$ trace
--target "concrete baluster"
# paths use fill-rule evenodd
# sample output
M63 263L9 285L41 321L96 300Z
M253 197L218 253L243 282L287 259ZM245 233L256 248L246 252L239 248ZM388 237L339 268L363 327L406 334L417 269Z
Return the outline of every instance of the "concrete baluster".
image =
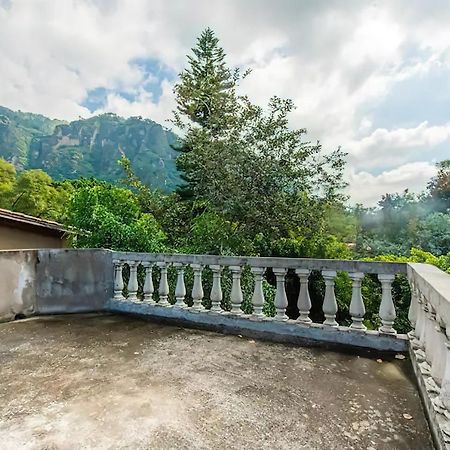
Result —
M130 273L128 287L128 300L134 301L138 300L137 296L138 286L137 274L137 270L139 263L138 261L128 261L128 264L130 269Z
M232 274L232 286L230 298L232 307L231 312L235 314L242 314L241 305L243 300L243 296L241 286L241 276L242 268L239 266L228 266Z
M193 308L199 310L203 309L202 301L204 296L203 286L202 285L202 275L203 265L199 264L190 264L194 272L194 280L192 292Z
M153 300L153 296L154 288L152 276L152 263L148 262L143 262L142 264L145 270L145 275L143 289L143 300L146 302L152 302Z
M420 344L420 345L423 349L425 345L425 337L428 320L427 322L427 310L428 312L427 302L423 294L419 293L421 305L422 327L421 325L419 336L418 336Z
M115 260L113 261L114 265L114 299L120 300L124 300L123 291L124 286L123 279L123 274L122 274L124 262L119 260Z
M184 271L185 269L182 263L175 263L174 265L177 269L177 278L175 290L175 305L179 307L184 307L185 305L184 301L186 294L186 289L184 277Z
M221 277L222 267L219 265L211 265L209 266L212 271L213 277L213 281L210 295L210 299L212 303L211 311L216 312L222 312L221 303L223 296L221 285Z
M349 311L352 319L352 323L350 328L357 330L362 331L366 330L366 326L362 323L365 313L365 308L361 292L361 285L364 274L360 272L354 273L348 273L352 281L352 294L350 306Z
M378 278L381 283L382 287L382 298L380 306L379 314L382 324L382 325L379 329L380 332L386 334L396 334L396 330L393 328L393 324L396 317L396 313L395 308L392 297L392 282L395 278L395 275L378 274Z
M252 298L253 312L254 315L263 316L263 308L265 300L264 296L263 287L263 275L266 268L256 267L252 267L251 271L254 277L254 289Z
M276 319L285 319L287 318L286 314L286 310L288 303L285 288L285 276L288 271L284 268L273 268L273 271L276 277L276 293L274 302L276 310Z
M419 349L421 345L420 340L420 336L422 331L423 325L423 305L421 300L421 296L415 284L412 291L412 297L411 301L416 304L415 309L415 318L414 329L409 333L412 338L411 342L413 349Z
M325 318L324 325L332 327L338 327L338 324L336 320L336 315L338 310L338 306L336 301L334 288L336 273L336 271L322 271L322 275L325 283L325 290L323 306L323 310Z
M410 280L411 297L411 301L410 306L408 313L408 319L410 322L412 327L412 331L409 334L410 337L415 337L415 329L418 317L419 306L418 303L418 293L417 288L414 281Z
M311 302L309 292L308 282L310 270L306 269L296 269L296 274L298 275L300 282L300 286L298 299L297 304L299 311L299 316L297 320L304 323L312 323L311 319L309 318L309 314L311 307Z
M167 265L165 262L159 262L161 263L157 263L157 265L160 269L160 279L158 292L159 294L159 301L158 305L165 306L169 305L168 299L169 291L168 277L167 270L168 270Z

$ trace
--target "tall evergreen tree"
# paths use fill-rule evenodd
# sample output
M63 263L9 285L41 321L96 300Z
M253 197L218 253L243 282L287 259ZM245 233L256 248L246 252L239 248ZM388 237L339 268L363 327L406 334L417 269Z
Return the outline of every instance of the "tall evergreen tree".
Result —
M239 75L238 71L233 72L226 66L224 50L219 46L219 40L211 29L207 28L201 34L197 41L196 47L192 48L193 55L188 56L189 67L180 74L180 81L175 86L174 90L177 103L177 109L175 113L175 123L182 129L193 132L193 127L198 126L204 131L210 133L213 138L229 127L227 120L232 118L235 108L236 97L235 88ZM188 123L184 122L184 118L188 118Z
M212 30L206 29L198 40L192 56L188 56L188 67L180 75L180 81L175 87L177 106L174 122L184 133L181 153L177 160L177 165L186 183L179 193L189 195L206 208L220 214L237 225L244 234L254 236L259 233L272 239L288 236L292 232L303 235L322 229L324 204L341 198L340 190L344 185L341 175L344 165L343 154L338 150L324 155L320 143L312 144L304 140L306 129L291 129L288 124L290 114L295 107L291 100L273 97L266 108L254 105L247 97L236 94L236 87L241 78L239 72L229 69L225 61L226 56Z

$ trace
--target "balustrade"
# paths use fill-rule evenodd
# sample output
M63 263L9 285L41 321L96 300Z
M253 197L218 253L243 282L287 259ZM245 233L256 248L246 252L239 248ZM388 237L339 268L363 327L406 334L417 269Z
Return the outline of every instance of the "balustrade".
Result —
M338 329L337 315L339 311L335 293L335 280L339 273L347 273L352 286L352 291L349 308L351 319L350 330L365 332L366 328L364 322L365 308L361 290L364 273L376 274L381 285L381 294L379 315L381 323L379 334L395 335L394 323L396 315L392 294L392 283L397 272L405 272L404 265L397 264L391 265L360 262L356 265L350 261L317 260L278 258L258 258L224 257L205 255L178 255L117 253L114 262L114 299L136 302L146 302L154 305L179 307L207 313L212 312L219 313L224 312L224 298L229 300L230 314L245 316L243 309L251 308L254 316L264 316L265 305L268 301L272 302L275 313L274 319L289 321L286 312L288 301L286 290L286 278L298 276L299 290L296 302L299 313L296 323L308 327L312 322L310 315L312 305L311 302L309 281L312 271L321 275L325 285L322 310L325 318L322 325L334 329ZM420 295L417 290L413 309L410 314L415 327L412 333L413 343L419 348L425 340L425 332L429 332L428 321L420 307ZM267 300L263 288L268 266L276 279L274 285L268 292L273 295ZM186 300L188 293L185 277L190 266L190 272L192 306L188 306ZM209 311L203 304L205 293L204 289L205 281L210 286L208 299L211 305ZM176 281L172 287L169 283L168 271L171 266L176 272ZM143 274L142 295L138 294L138 273ZM224 276L230 277L225 294L222 281ZM125 263L129 268L128 280L123 274ZM245 291L248 296L244 307L243 279L245 283ZM209 267L210 271L206 280L204 270ZM157 303L153 297L156 292L159 299ZM249 279L248 274L253 284L248 288ZM354 271L355 266L365 270ZM426 361L425 369L431 362ZM154 271L153 267L158 267L159 271ZM125 299L124 292L129 293Z

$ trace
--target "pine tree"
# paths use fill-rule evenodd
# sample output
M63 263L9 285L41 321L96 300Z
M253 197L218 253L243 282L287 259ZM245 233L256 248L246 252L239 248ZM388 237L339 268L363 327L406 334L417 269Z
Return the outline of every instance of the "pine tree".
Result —
M180 75L180 81L175 87L177 105L174 122L184 133L177 165L185 184L177 190L181 197L195 200L194 205L218 214L235 225L243 235L251 236L260 233L273 239L289 235L292 229L305 235L321 228L320 222L325 210L323 205L341 199L342 173L344 165L343 154L338 150L324 155L320 143L312 144L304 140L306 129L290 129L289 116L295 107L292 100L273 96L266 108L255 105L245 96L236 94L237 85L241 78L239 72L226 67L225 54L212 30L205 29L188 59L188 67Z
M193 54L188 56L189 67L180 74L180 82L176 84L174 91L177 103L177 108L174 121L178 127L187 131L193 131L192 127L199 126L204 132L208 132L212 137L216 137L227 128L227 119L232 117L236 101L235 88L239 74L237 70L233 73L226 67L224 50L218 45L219 41L211 29L207 27L197 40L197 46L191 49ZM183 121L183 117L188 119L188 123Z

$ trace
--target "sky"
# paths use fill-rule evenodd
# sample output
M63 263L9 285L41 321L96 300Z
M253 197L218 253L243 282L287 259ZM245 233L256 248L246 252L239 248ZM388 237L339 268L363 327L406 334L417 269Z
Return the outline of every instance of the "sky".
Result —
M435 163L450 156L450 0L391 0L379 1L345 0L57 0L0 0L0 105L68 120L111 111L122 116L142 115L167 126L175 105L172 90L178 74L186 66L186 57L202 30L209 26L215 31L226 53L229 66L253 69L239 89L262 107L272 95L292 98L297 106L289 124L294 128L307 128L309 141L321 141L325 152L340 146L348 155L345 176L349 184L350 203L376 204L383 193L404 191L420 192L436 172Z

